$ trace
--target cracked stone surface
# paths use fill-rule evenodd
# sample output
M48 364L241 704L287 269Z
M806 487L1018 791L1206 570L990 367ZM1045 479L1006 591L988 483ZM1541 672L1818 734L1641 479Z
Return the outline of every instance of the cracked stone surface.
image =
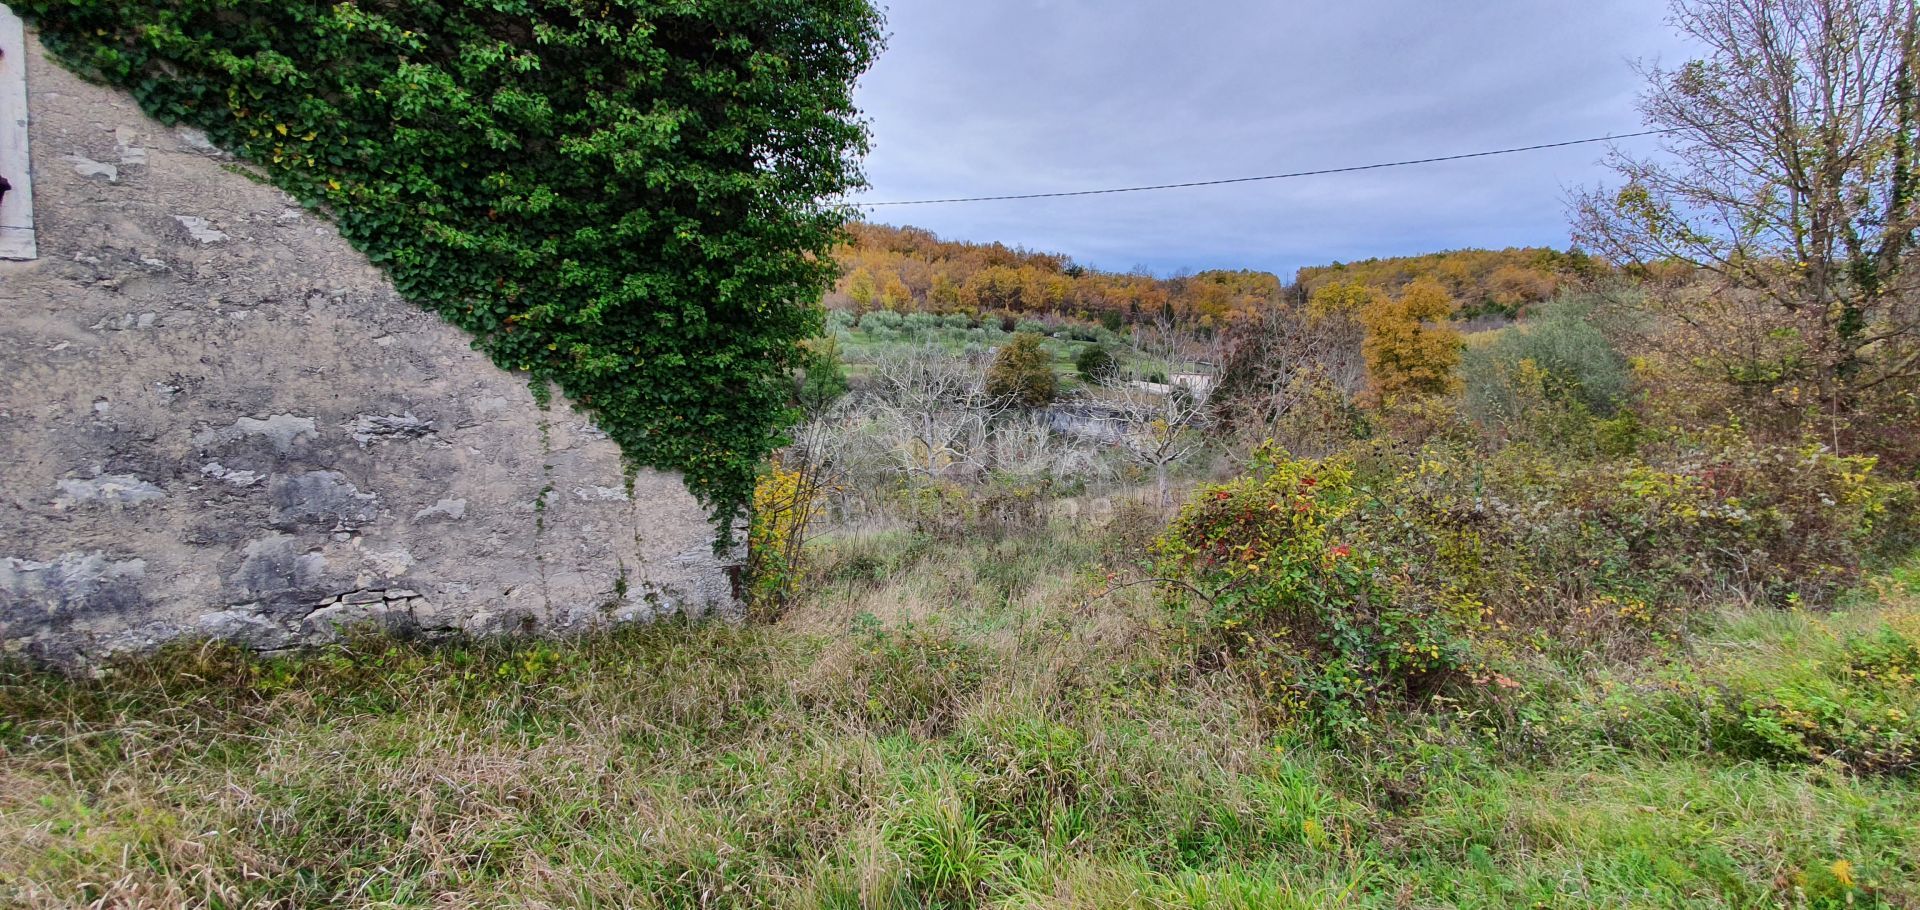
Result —
M29 39L30 139L44 167L35 179L41 260L0 263L0 466L0 649L74 665L181 636L214 636L272 652L330 640L341 628L367 624L424 635L564 632L673 613L735 613L725 562L712 554L712 525L675 475L641 471L628 492L618 448L557 395L549 412L538 408L526 378L494 368L463 333L409 303L317 213L306 212L281 192L226 169L243 166L191 130L168 129L144 117L129 97L58 70Z
M230 235L213 227L207 219L196 216L175 215L174 219L187 230L190 237L195 241L203 245L217 243L230 239Z
M107 475L86 479L62 479L56 482L60 494L55 501L56 508L63 509L86 503L98 503L110 505L133 505L166 497L165 491L153 484L132 475Z

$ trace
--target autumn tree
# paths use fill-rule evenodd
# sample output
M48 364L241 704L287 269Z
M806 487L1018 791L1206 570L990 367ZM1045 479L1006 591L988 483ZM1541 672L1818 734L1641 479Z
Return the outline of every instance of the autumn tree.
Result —
M1462 336L1445 322L1453 308L1453 300L1437 282L1422 280L1409 285L1398 297L1377 296L1359 313L1364 332L1362 351L1374 391L1383 401L1400 397L1448 393L1454 386L1454 370L1461 358Z
M874 276L868 269L861 268L853 271L848 280L846 293L861 313L874 307L878 292Z
M1744 411L1816 401L1837 421L1912 390L1920 376L1920 286L1911 265L1920 213L1916 197L1916 7L1913 0L1676 0L1671 20L1704 54L1675 68L1649 67L1641 109L1648 126L1667 131L1663 154L1642 156L1616 151L1609 160L1625 185L1584 194L1575 201L1576 236L1598 254L1647 274L1684 265L1693 281L1645 283L1644 306L1659 318L1670 361L1744 395Z
M1057 392L1057 379L1053 371L1050 356L1043 347L1041 335L1021 333L1014 336L999 350L987 373L986 390L991 397L1005 399L1027 408L1041 407L1052 401Z
M906 283L896 274L889 274L880 288L880 301L883 308L895 311L904 311L910 309L914 299L912 294Z
M1382 296L1380 292L1357 281L1328 283L1315 289L1309 294L1308 312L1315 318L1337 315L1356 316Z

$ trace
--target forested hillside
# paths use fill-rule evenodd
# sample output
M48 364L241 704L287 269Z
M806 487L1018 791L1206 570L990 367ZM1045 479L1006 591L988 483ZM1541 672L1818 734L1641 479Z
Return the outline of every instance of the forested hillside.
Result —
M1331 284L1354 283L1394 293L1421 279L1437 282L1470 314L1502 313L1514 316L1526 307L1551 299L1559 292L1576 283L1600 277L1607 268L1604 263L1578 251L1564 252L1548 248L1515 248L1495 251L1467 249L1413 256L1370 259L1299 269L1295 284L1309 294Z
M1064 255L986 243L943 240L923 229L859 223L850 227L850 241L834 252L843 274L826 299L829 307L863 313L872 309L977 316L990 313L1045 314L1106 324L1109 328L1167 320L1191 325L1223 326L1333 284L1357 284L1395 295L1416 280L1429 279L1446 289L1465 317L1489 314L1517 315L1525 307L1551 299L1560 291L1604 274L1605 265L1581 253L1542 248L1456 251L1301 268L1291 284L1271 273L1245 270L1213 270L1168 278L1087 269Z
M873 309L978 316L985 313L1052 314L1117 326L1166 320L1217 326L1257 311L1280 295L1283 283L1273 274L1248 271L1211 271L1184 278L1158 279L1148 275L1105 272L1082 267L1063 255L1008 247L999 243L980 244L943 240L919 228L858 224L851 226L851 242L835 252L844 274L827 298L828 307L865 311Z

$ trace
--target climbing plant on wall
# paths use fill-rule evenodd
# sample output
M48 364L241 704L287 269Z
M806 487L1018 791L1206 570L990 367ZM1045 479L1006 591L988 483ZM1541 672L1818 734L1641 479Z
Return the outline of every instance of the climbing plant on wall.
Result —
M498 365L556 383L619 443L631 463L680 471L725 529L752 495L757 468L788 424L798 342L819 330L818 298L834 271L828 255L849 213L832 200L858 183L867 134L850 97L853 84L878 53L880 16L867 0L96 0L16 0L52 49L79 72L128 89L160 120L199 128L308 205L329 210L345 236L386 270L402 293L468 331Z

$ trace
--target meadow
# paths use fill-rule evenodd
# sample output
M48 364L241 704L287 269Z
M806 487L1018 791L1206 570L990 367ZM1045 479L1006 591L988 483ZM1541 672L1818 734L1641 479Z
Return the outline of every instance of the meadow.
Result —
M577 640L412 644L366 635L305 658L260 659L216 644L181 645L88 680L9 670L0 700L0 899L13 906L1088 907L1906 907L1920 902L1920 793L1912 783L1913 716L1920 715L1920 563L1877 572L1830 613L1723 602L1633 657L1574 668L1544 652L1526 657L1529 720L1445 704L1332 739L1274 723L1259 689L1237 674L1197 668L1186 636L1150 584L1125 584L1155 513L1125 503L1108 518L1054 521L1032 532L953 546L890 531L842 533L815 544L805 599L772 624L669 623ZM1758 752L1716 731L1729 707L1868 698L1908 746L1905 770L1861 771L1839 757Z

